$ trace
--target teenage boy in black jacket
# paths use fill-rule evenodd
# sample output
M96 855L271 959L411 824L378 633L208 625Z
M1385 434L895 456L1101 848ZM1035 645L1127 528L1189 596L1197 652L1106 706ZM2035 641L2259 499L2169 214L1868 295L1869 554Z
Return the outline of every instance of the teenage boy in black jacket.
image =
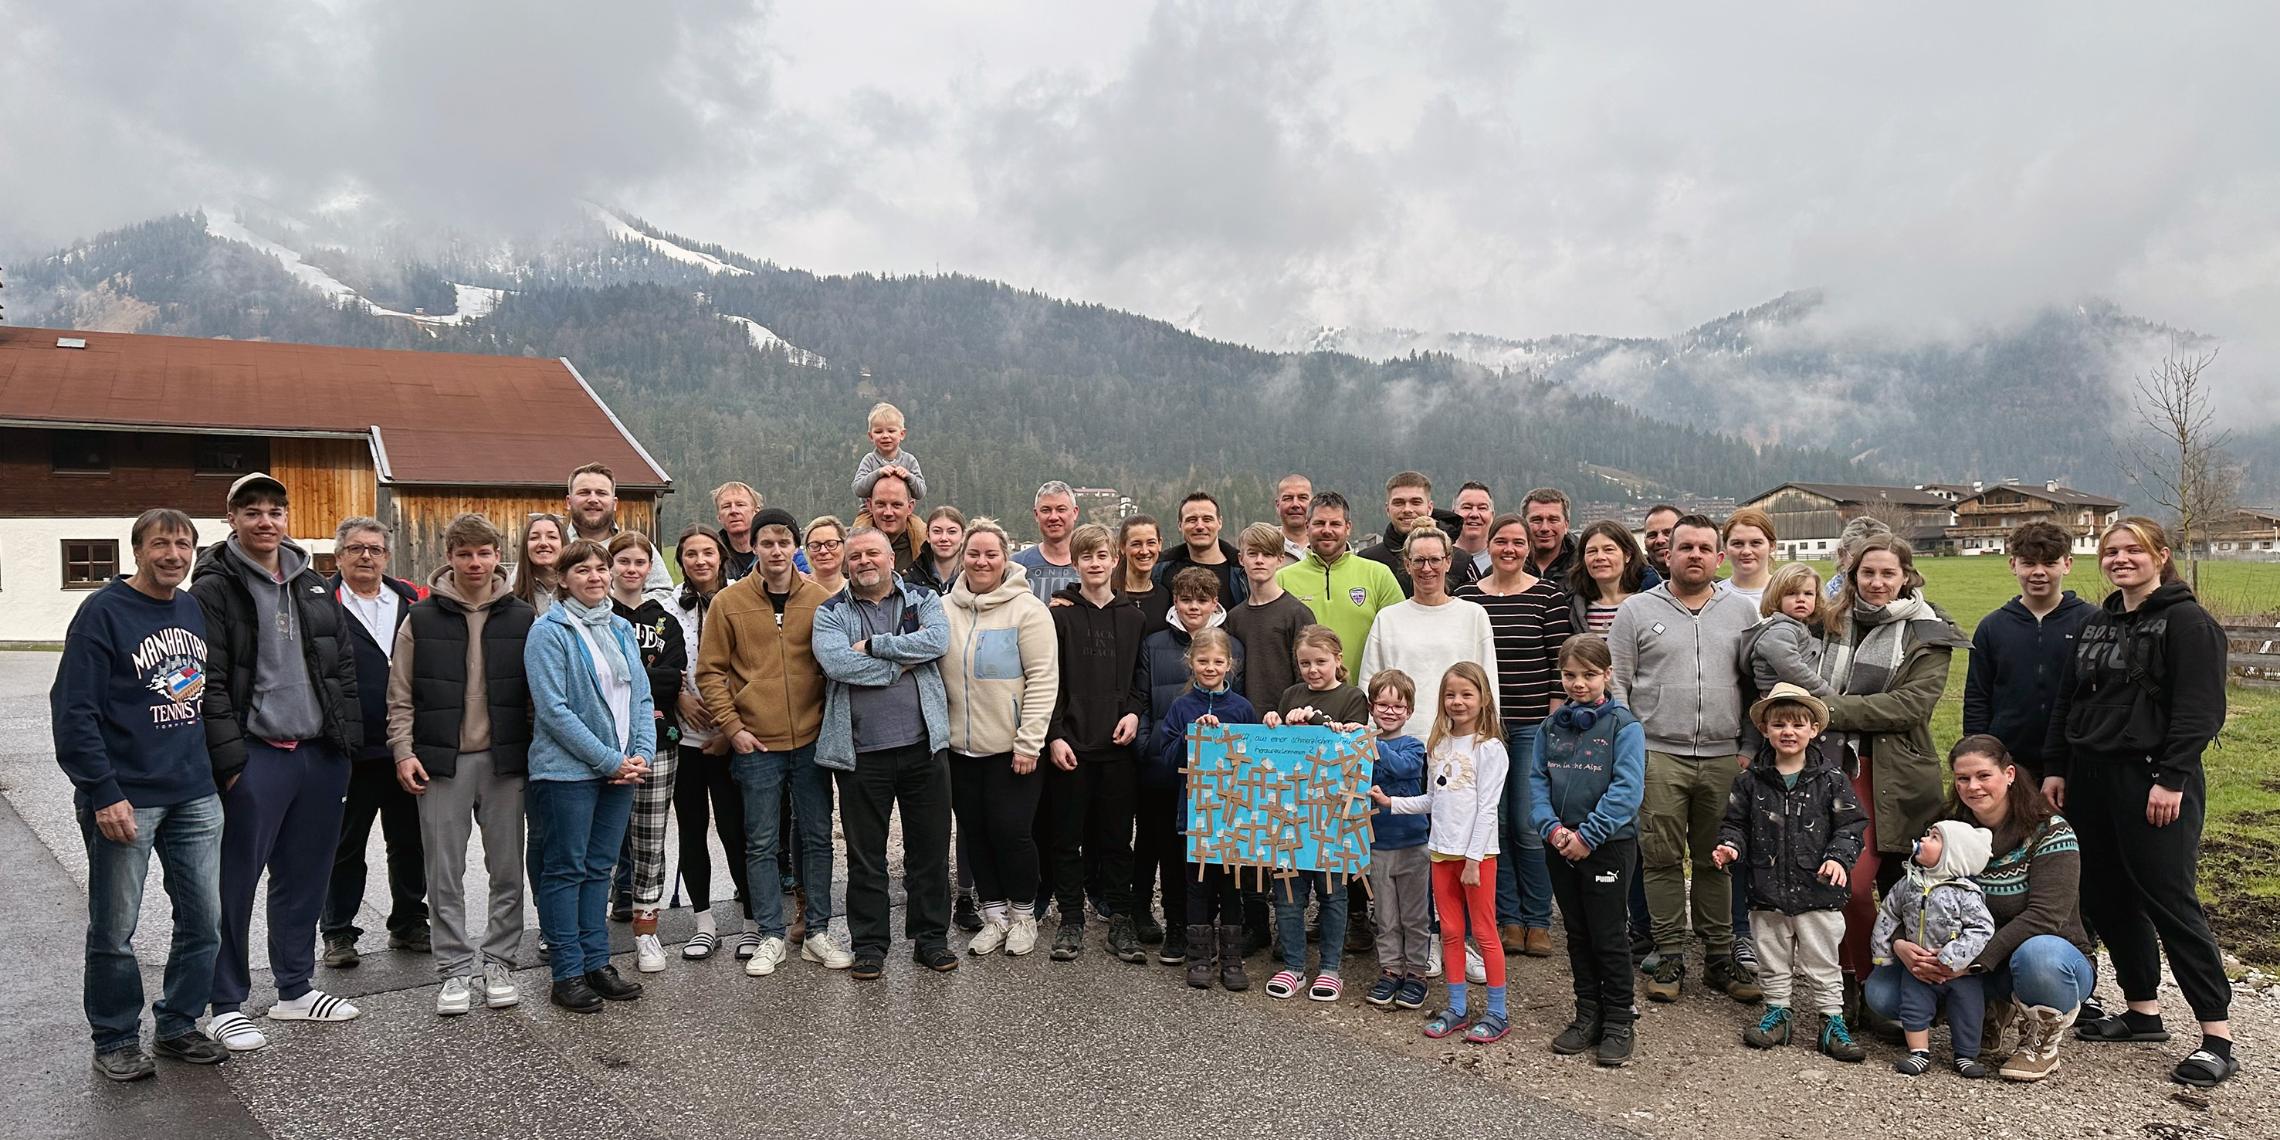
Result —
M2010 569L2020 585L2019 595L1982 619L1973 633L1963 705L1963 733L1995 735L2038 785L2044 774L2043 747L2061 677L2081 630L2097 609L2062 587L2072 565L2070 536L2064 529L2044 521L2019 526L2007 539Z
M209 665L203 707L208 745L226 816L221 861L222 949L216 961L209 1034L234 1052L263 1049L268 1039L239 1009L250 992L249 939L253 896L268 869L268 949L279 1000L266 1013L273 1020L346 1021L360 1013L352 1004L310 987L318 920L337 844L352 756L362 747L363 725L347 616L301 547L289 540L287 488L268 474L254 472L233 482L226 501L232 536L202 552L191 587L208 625Z
M1081 950L1087 862L1096 862L1105 902L1112 915L1107 939L1110 952L1126 962L1145 962L1134 925L1131 842L1135 795L1132 746L1148 697L1134 685L1145 620L1139 604L1113 586L1119 558L1110 531L1089 523L1071 533L1071 553L1080 581L1060 590L1051 609L1061 667L1059 696L1049 723L1044 810L1051 823L1049 856L1061 919L1050 956L1055 960L1074 960Z

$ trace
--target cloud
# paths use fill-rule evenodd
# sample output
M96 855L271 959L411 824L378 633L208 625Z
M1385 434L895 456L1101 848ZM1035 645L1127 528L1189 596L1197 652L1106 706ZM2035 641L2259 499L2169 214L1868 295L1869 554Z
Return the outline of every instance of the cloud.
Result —
M1206 333L1270 344L1317 324L1468 330L1515 337L1565 332L1658 336L1803 286L1828 289L1827 320L1878 333L1946 337L2089 296L2225 338L2228 382L2260 382L2280 356L2264 327L2279 298L2280 78L2261 54L2280 32L2280 7L2244 0L2164 8L2051 0L1932 13L1890 5L1790 3L1736 9L1679 2L1518 8L1485 0L1118 5L996 3L765 8L719 0L657 5L280 1L151 9L117 0L0 0L0 154L0 246L48 242L220 195L304 205L356 188L390 209L470 227L530 223L579 195L620 202L665 225L783 263L826 271L962 271L1177 320L1194 314Z

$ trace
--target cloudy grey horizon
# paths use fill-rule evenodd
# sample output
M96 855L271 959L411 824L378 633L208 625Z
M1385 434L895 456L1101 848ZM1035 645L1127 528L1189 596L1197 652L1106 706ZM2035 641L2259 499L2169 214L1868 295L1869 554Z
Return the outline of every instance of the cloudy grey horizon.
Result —
M2092 297L2223 340L2231 383L2260 385L2280 336L2263 327L2280 298L2280 132L2271 128L2280 82L2260 56L2280 28L2280 7L2238 1L2158 10L2118 3L1914 6L1864 4L1511 6L1487 2L1090 5L961 2L885 9L689 0L648 10L593 3L282 0L159 9L113 0L0 0L0 249L52 248L99 230L207 203L254 200L305 210L357 201L397 219L504 234L571 218L579 197L620 204L655 223L785 265L825 272L960 272L1164 318L1222 338L1270 344L1311 326L1395 327L1519 337L1569 332L1660 336L1798 288L1827 288L1833 318L1938 337Z

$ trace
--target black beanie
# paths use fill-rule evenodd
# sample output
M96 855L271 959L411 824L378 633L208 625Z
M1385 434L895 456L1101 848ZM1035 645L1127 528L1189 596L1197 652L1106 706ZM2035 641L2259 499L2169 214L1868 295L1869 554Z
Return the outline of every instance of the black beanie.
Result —
M789 512L780 508L767 508L760 511L753 520L749 534L756 535L762 528L776 526L784 527L790 532L795 546L801 544L803 540L798 522Z

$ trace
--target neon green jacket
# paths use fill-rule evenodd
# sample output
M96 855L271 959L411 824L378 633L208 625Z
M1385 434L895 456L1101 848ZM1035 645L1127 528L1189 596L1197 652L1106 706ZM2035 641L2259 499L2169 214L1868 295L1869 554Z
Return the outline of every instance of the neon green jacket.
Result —
M1281 570L1276 577L1280 586L1311 608L1317 621L1335 631L1341 640L1346 668L1353 683L1366 686L1367 678L1352 675L1359 669L1364 645L1378 611L1407 600L1393 572L1382 563L1350 553L1340 556L1335 563L1326 566L1312 549L1302 560Z

